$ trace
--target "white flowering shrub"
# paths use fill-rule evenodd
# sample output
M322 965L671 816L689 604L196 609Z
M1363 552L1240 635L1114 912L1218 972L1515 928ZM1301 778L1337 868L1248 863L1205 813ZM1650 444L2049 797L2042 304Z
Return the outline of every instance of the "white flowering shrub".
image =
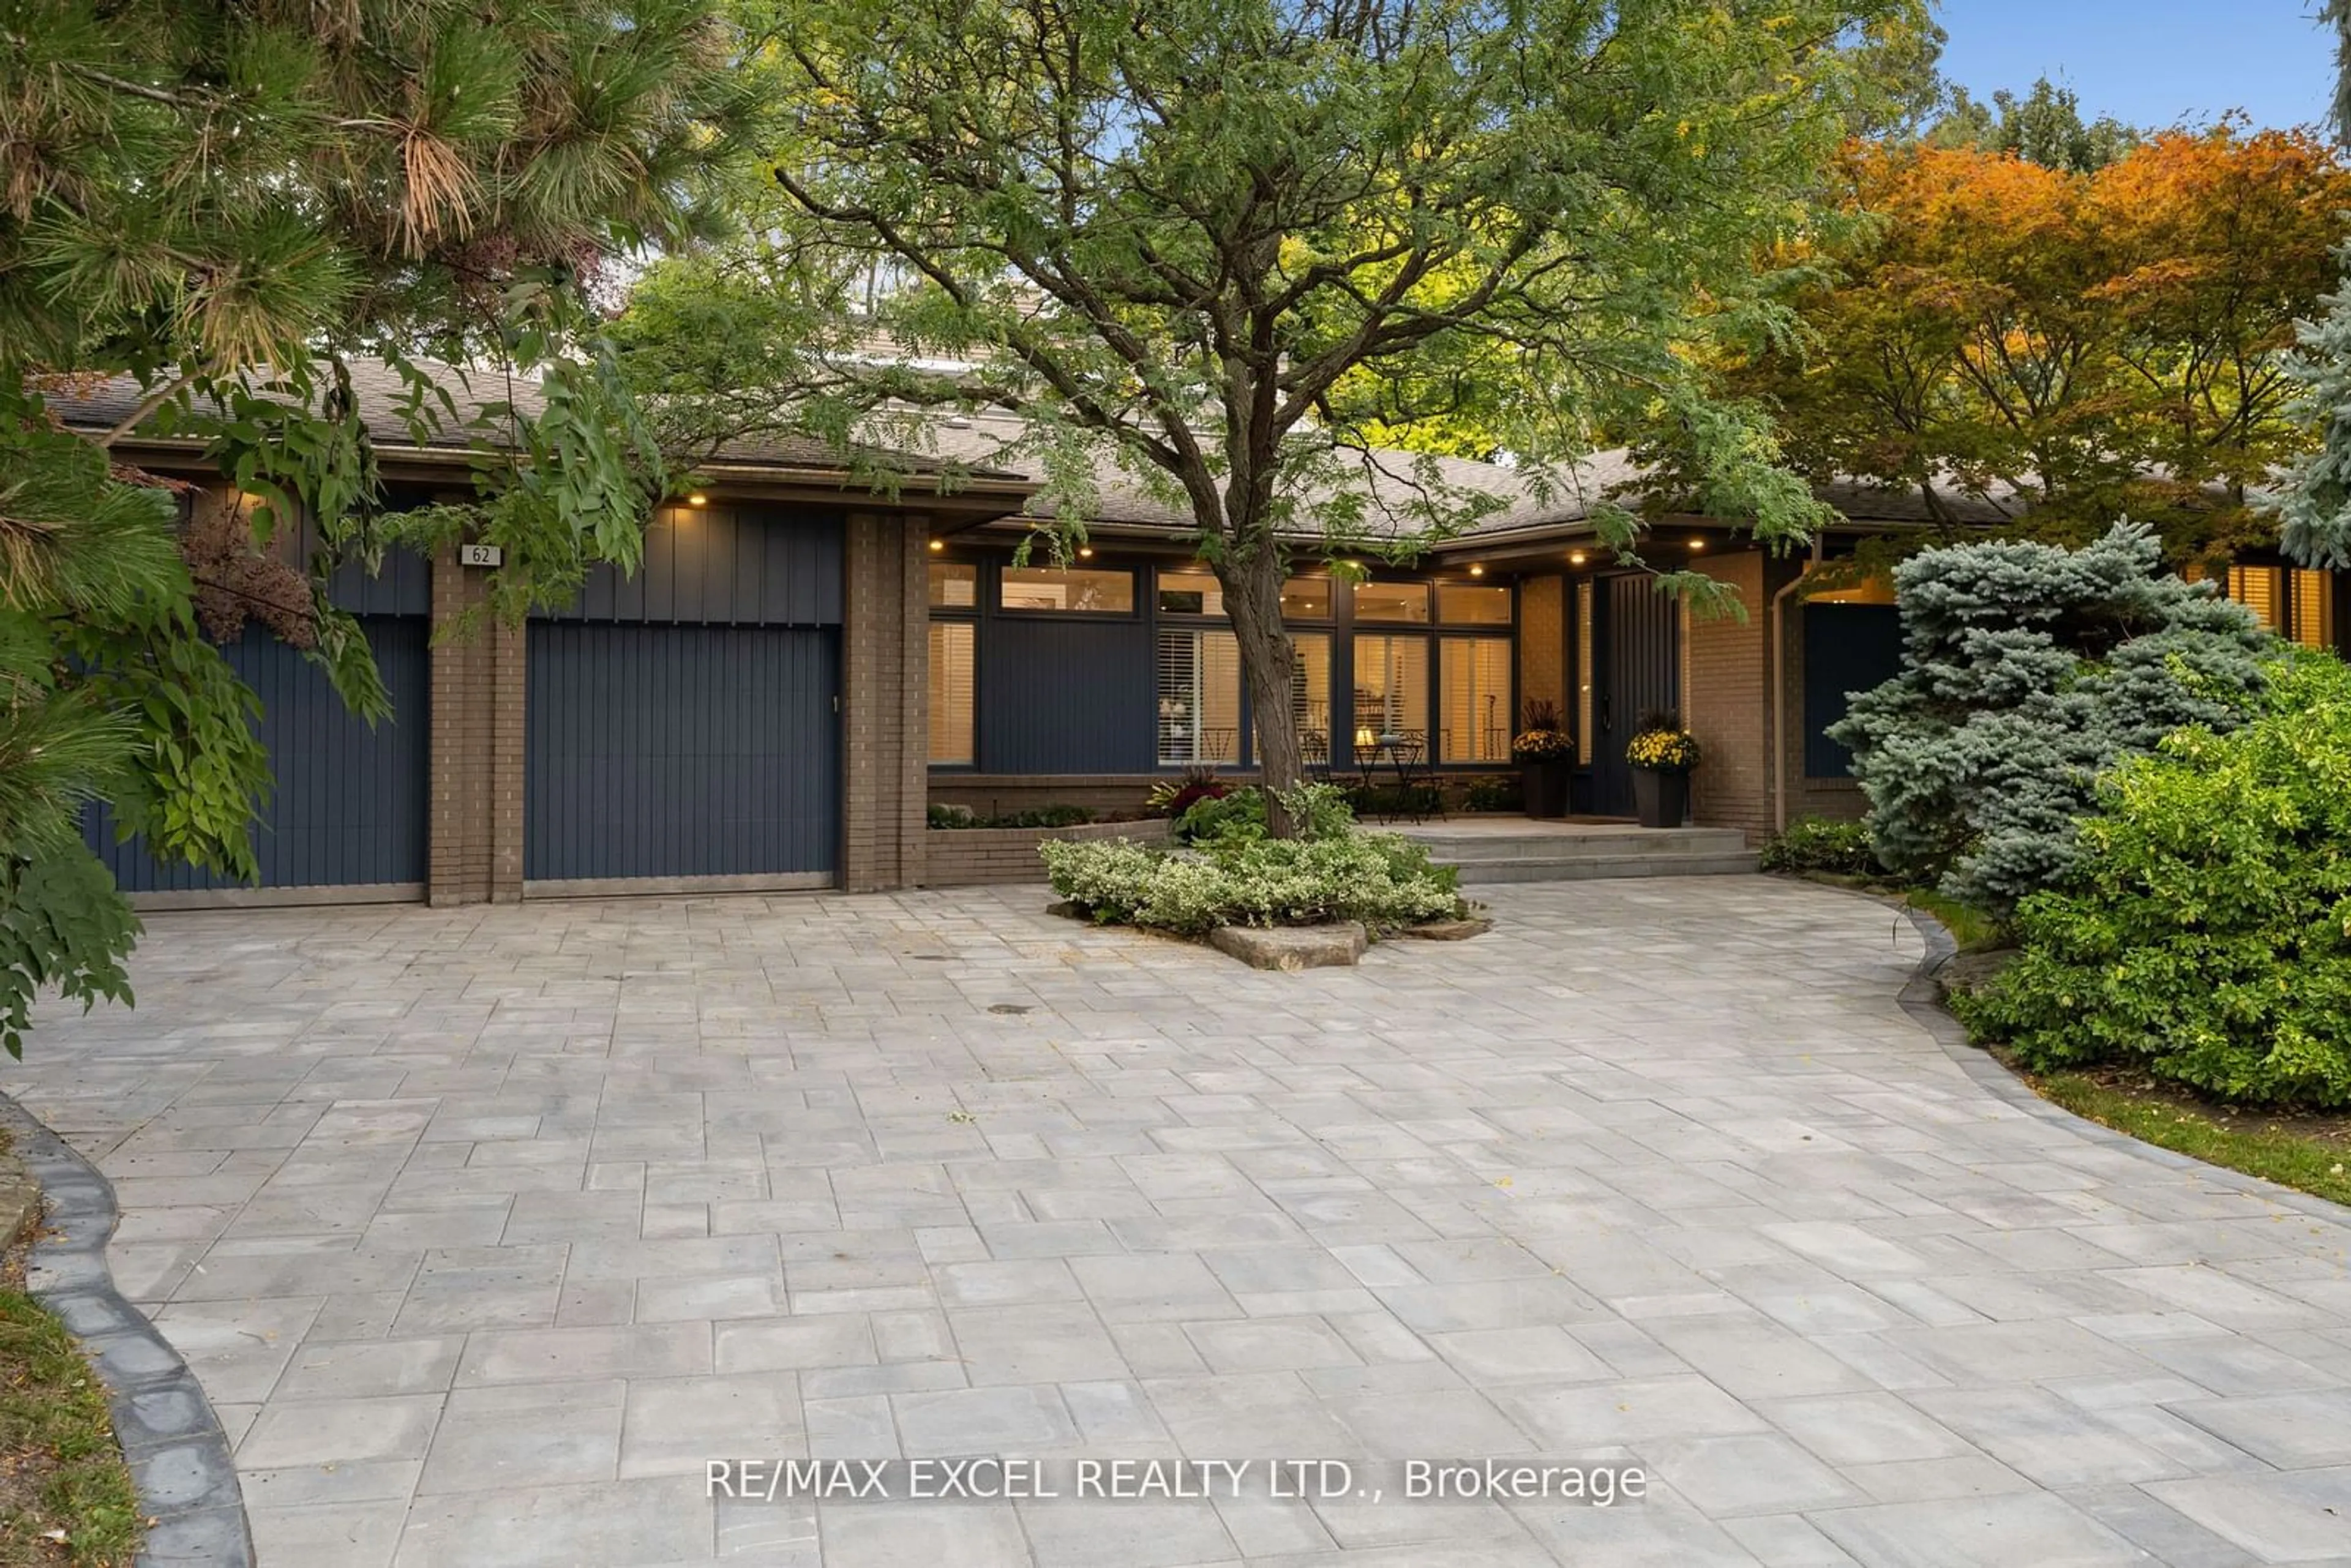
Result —
M1194 936L1224 925L1295 925L1353 920L1376 932L1456 915L1462 910L1455 870L1430 864L1425 849L1397 835L1353 833L1312 839L1272 840L1251 837L1213 841L1197 851L1168 852L1144 849L1125 841L1050 841L1039 847L1055 891L1103 923L1132 924Z

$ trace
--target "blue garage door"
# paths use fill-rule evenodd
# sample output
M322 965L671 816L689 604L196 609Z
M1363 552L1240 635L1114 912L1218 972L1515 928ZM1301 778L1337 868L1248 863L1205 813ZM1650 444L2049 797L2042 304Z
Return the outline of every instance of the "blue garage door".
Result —
M839 514L803 508L716 506L672 509L653 520L641 570L628 578L600 566L569 607L532 622L528 632L524 862L527 883L721 877L800 886L829 883L838 871L841 769L838 727L842 607L842 529Z
M269 753L276 787L253 831L262 888L371 887L421 895L426 874L429 700L428 621L423 616L363 615L359 617L392 702L392 716L372 727L350 713L319 668L256 623L222 652L261 702L256 735ZM86 820L86 838L127 892L187 892L244 885L151 857L141 838L118 842L110 813L100 805Z
M528 630L524 872L526 881L705 876L807 876L828 881L837 865L840 766L831 700L838 688L837 634L831 629L538 622Z

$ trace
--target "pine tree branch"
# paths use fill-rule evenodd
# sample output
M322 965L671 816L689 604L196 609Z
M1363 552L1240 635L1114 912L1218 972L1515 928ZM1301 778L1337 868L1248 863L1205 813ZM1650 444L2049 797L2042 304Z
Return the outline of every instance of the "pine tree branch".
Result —
M121 421L97 438L95 443L100 449L107 449L131 432L166 403L195 381L195 372L183 372L148 395Z

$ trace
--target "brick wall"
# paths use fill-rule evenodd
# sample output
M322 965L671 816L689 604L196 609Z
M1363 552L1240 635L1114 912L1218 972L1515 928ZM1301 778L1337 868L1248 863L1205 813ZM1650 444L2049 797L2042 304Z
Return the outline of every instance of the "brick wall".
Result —
M1044 882L1045 876L1037 846L1045 840L1102 841L1122 839L1156 846L1166 842L1170 824L1162 818L1045 829L962 829L927 830L923 885L937 887Z
M1152 789L1174 776L1170 774L1019 775L977 774L940 771L928 778L928 799L931 803L960 805L983 817L999 817L1053 805L1080 806L1098 814L1141 811ZM1236 784L1255 784L1259 779L1255 771L1220 773L1219 777Z
M487 574L458 566L452 548L442 550L432 562L431 731L429 769L428 901L434 905L518 900L521 896L526 637L523 629L501 624L484 612Z
M1698 825L1741 828L1754 840L1771 831L1770 758L1767 746L1765 650L1769 603L1763 552L1751 549L1694 561L1693 569L1735 588L1747 612L1745 620L1688 618L1684 630L1683 721L1699 741L1705 759L1692 779L1692 821Z
M923 883L928 794L927 669L927 517L859 512L847 519L842 735L844 826L841 885L849 892L873 891Z
M1548 701L1558 706L1564 718L1569 716L1565 649L1565 581L1561 576L1524 578L1520 584L1519 686L1521 707L1512 723L1515 729L1527 701Z

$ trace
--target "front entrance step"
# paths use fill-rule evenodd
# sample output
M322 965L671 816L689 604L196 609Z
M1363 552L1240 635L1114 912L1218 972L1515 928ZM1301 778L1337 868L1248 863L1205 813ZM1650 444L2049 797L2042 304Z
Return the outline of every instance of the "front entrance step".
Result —
M1739 830L1709 828L1646 830L1626 826L1581 824L1512 831L1498 824L1480 824L1468 831L1448 831L1446 823L1432 823L1398 829L1426 847L1436 862L1458 867L1464 884L1562 881L1604 878L1750 873L1757 870L1757 857Z
M1758 871L1757 855L1750 851L1733 854L1664 854L1531 858L1505 862L1458 862L1463 885L1686 875L1751 874Z

